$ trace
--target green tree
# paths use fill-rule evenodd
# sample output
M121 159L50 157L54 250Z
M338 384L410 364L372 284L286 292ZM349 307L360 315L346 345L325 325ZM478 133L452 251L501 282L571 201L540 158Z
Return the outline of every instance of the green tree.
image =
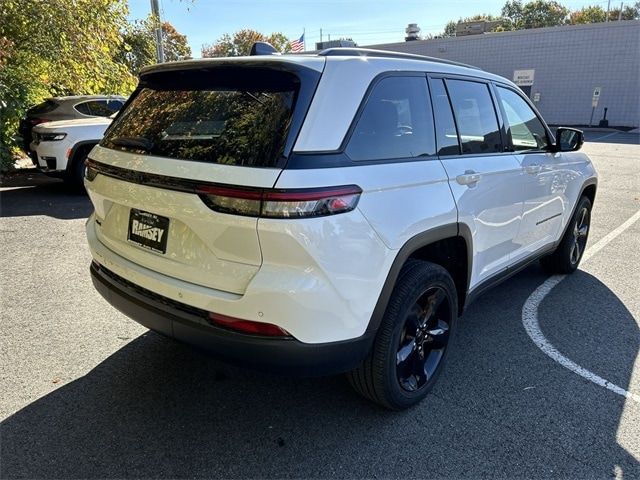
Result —
M438 36L443 37L454 37L456 34L456 27L457 23L454 21L449 21L445 26L444 31Z
M25 109L51 95L68 94L117 93L128 94L135 86L135 79L129 72L126 66L114 59L122 43L121 31L127 26L127 9L126 0L2 0L0 11L0 60L2 64L0 71L0 170L6 170L12 163L15 146L13 139L18 121Z
M231 57L249 55L252 45L256 42L261 41L270 43L278 51L284 53L290 51L289 41L286 36L279 32L273 33L268 36L254 30L248 29L243 29L231 35L225 34L213 44L203 45L201 53L203 57Z
M620 15L620 9L616 8L612 9L609 14L609 20L612 21L618 20L619 16L621 20L635 20L640 19L640 0L639 2L635 2L635 4L630 6L626 6L622 9L622 13Z
M602 7L595 5L593 6L588 6L576 11L572 12L570 16L569 20L571 24L581 24L605 22L607 13Z
M123 42L116 56L116 60L126 65L131 73L136 76L144 66L156 64L155 25L152 16L144 20L138 20L127 26L123 33ZM164 55L166 61L175 61L191 57L191 49L187 42L187 37L181 34L168 22L163 22L162 29Z
M558 2L551 0L534 0L527 3L523 4L522 0L509 0L505 4L502 10L502 16L510 20L515 30L556 26L565 24L570 11Z

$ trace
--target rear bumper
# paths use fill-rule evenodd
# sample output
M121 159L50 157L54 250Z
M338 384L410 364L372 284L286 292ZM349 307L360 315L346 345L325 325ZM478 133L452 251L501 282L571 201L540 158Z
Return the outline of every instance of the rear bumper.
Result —
M206 312L166 298L134 285L93 262L90 269L93 283L98 292L114 307L135 321L150 329L183 342L205 349L221 360L240 365L265 370L305 376L331 375L348 371L360 364L370 349L373 341L373 336L368 334L355 339L331 343L311 344L301 342L293 338L272 338L242 334L209 325L206 320Z

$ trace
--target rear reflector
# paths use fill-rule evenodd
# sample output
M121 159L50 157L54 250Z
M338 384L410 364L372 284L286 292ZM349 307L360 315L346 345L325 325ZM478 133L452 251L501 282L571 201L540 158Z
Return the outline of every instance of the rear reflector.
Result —
M275 325L267 323L250 321L231 317L211 312L208 314L208 319L211 324L243 333L254 335L270 336L275 337L289 337L290 335L287 331Z
M197 192L206 205L217 212L239 215L273 218L298 218L323 216L344 213L355 209L362 191L360 187L353 185L305 189L291 189L287 190L267 189L253 189L206 185L196 188Z

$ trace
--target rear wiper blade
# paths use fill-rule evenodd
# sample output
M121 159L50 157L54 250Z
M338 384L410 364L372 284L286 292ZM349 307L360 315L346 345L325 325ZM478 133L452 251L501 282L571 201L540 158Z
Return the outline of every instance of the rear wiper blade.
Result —
M115 137L110 142L117 146L126 147L147 151L149 151L154 147L154 142L148 138L136 136L130 137L123 136L121 137Z

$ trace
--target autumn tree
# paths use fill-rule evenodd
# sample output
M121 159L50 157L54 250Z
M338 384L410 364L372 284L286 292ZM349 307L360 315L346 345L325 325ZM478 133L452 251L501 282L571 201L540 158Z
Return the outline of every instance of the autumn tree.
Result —
M124 64L117 61L115 57L122 43L122 32L127 26L127 0L1 0L0 15L0 140L0 170L6 170L13 162L12 152L15 148L14 136L19 119L27 108L49 96L67 94L121 93L128 94L135 86L135 79Z
M607 12L600 6L595 5L593 6L589 6L573 12L570 15L569 22L572 24L582 24L604 22L606 21Z
M133 75L137 75L142 67L156 63L155 22L151 16L144 20L139 20L127 26L123 34L123 42L116 57L118 61L125 64ZM191 49L187 42L187 37L179 32L168 22L162 22L162 37L165 61L175 61L191 57Z
M269 43L278 51L284 53L290 51L289 41L286 36L279 32L273 33L268 36L254 30L248 29L243 29L231 35L225 34L213 44L203 45L201 53L202 57L231 57L249 55L252 45L256 42L260 41Z

